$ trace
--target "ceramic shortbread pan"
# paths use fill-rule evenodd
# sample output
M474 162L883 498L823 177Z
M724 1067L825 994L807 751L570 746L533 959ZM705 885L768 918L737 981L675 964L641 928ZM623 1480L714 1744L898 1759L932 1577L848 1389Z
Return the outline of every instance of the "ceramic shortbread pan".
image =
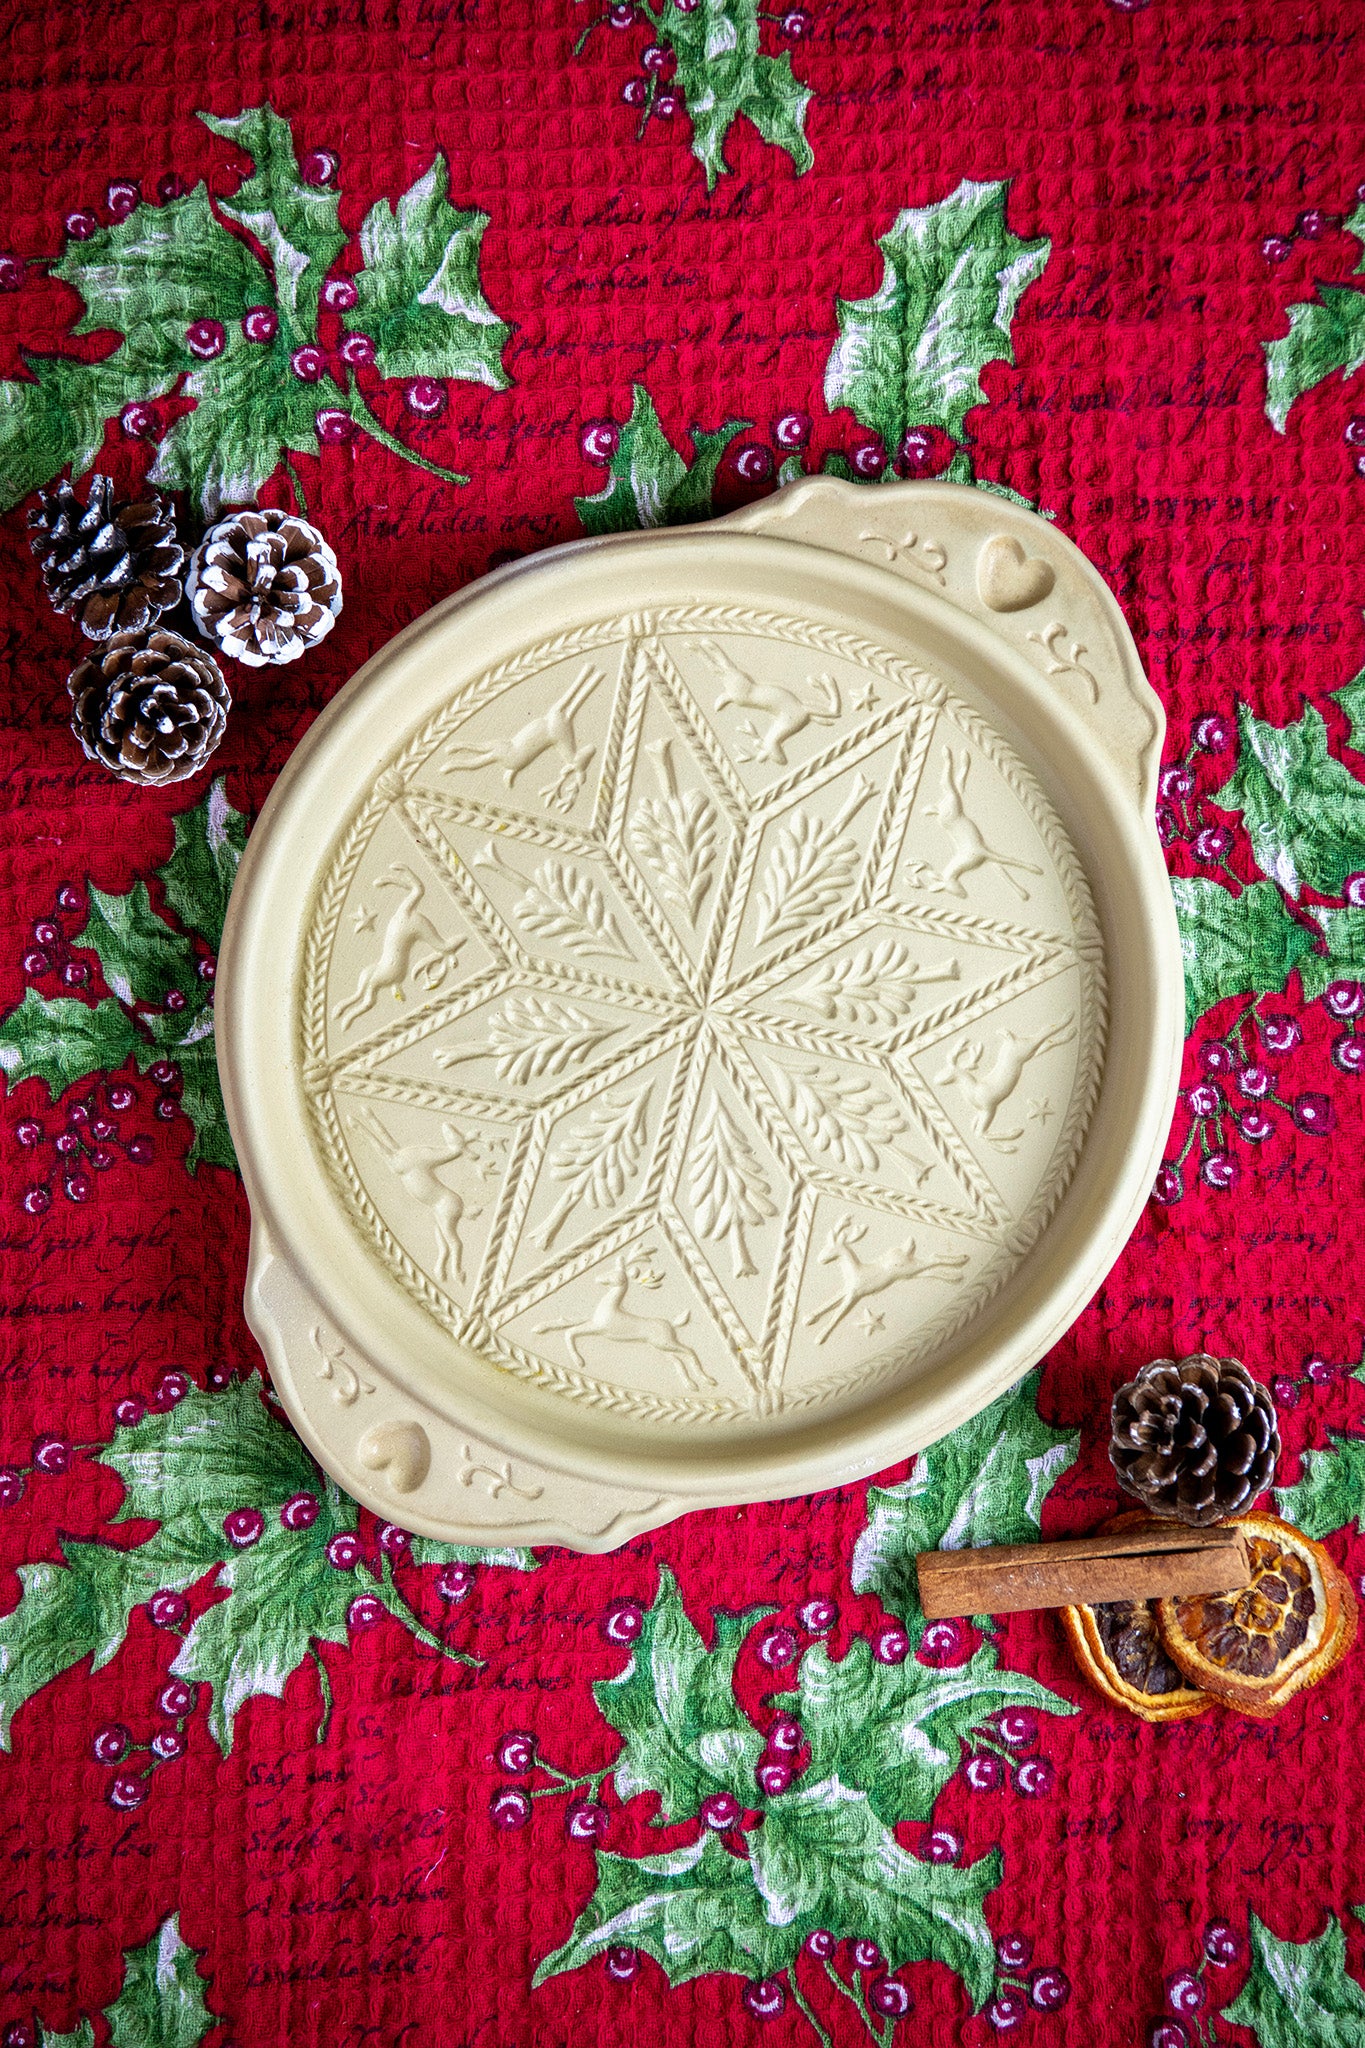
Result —
M436 607L368 663L315 724L280 778L251 837L231 904L220 969L219 1052L228 1111L253 1213L247 1311L291 1418L326 1469L375 1512L438 1539L606 1548L692 1508L798 1495L872 1473L935 1439L993 1399L1066 1330L1115 1260L1146 1198L1170 1121L1180 1053L1182 979L1174 914L1152 814L1163 718L1114 599L1078 550L1042 520L987 492L940 483L866 488L813 479L713 526L573 545L505 570Z

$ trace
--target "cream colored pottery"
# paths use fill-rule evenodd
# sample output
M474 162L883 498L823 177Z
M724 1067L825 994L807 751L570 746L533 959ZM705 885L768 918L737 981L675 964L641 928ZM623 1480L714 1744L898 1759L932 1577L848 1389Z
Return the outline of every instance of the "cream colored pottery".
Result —
M1113 1263L1146 1198L1170 1121L1179 1057L1183 983L1173 908L1152 814L1163 719L1117 606L1093 567L1050 525L985 491L936 483L867 488L814 479L707 528L574 544L502 571L437 606L369 662L316 723L283 772L251 837L231 903L219 984L219 1062L253 1218L247 1313L293 1421L328 1472L377 1513L449 1542L606 1548L690 1509L805 1493L870 1474L937 1438L997 1396L1067 1328Z

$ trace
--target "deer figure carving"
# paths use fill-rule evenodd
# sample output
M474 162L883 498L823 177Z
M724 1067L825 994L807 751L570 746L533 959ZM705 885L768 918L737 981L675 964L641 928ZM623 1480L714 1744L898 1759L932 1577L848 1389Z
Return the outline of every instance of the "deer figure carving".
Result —
M431 1210L436 1232L437 1252L433 1275L438 1284L447 1284L452 1268L456 1281L463 1286L466 1277L459 1228L462 1221L482 1214L481 1207L469 1208L458 1192L437 1178L442 1169L465 1157L470 1151L468 1140L452 1122L442 1122L443 1146L421 1143L399 1144L371 1110L363 1108L347 1121L367 1134L392 1173L412 1200Z
M1074 1017L1070 1016L1031 1039L1023 1038L1007 1027L999 1031L994 1057L984 1068L985 1050L980 1040L966 1040L953 1051L944 1070L935 1077L937 1085L954 1084L962 1088L972 1107L974 1132L987 1138L1001 1153L1013 1154L1024 1134L1022 1125L1018 1130L999 1131L994 1120L1020 1081L1024 1068L1041 1053L1070 1042L1075 1035Z
M332 1015L346 1028L373 1009L382 991L389 990L397 1001L404 1000L404 984L410 973L421 972L429 990L438 989L465 942L463 938L446 939L420 908L426 886L410 866L394 862L375 882L375 888L401 888L405 895L387 922L378 957L361 971L355 993L335 1006ZM419 962L418 955L425 947L428 956Z
M754 752L741 758L766 762L778 766L787 766L786 745L811 724L829 724L841 716L841 698L837 682L827 674L810 677L810 688L818 694L816 703L785 684L754 679L737 665L715 641L701 639L694 644L723 681L724 687L714 700L716 711L732 706L765 714L770 722L761 730L755 721L746 721L740 732L752 747Z
M511 789L520 774L553 749L564 761L557 780L540 793L558 808L569 809L581 789L584 776L595 751L592 745L578 746L572 720L604 678L601 671L589 664L545 713L530 720L505 739L494 740L482 746L455 745L447 752L442 763L443 772L501 766L505 783Z
M663 1285L663 1277L646 1266L628 1265L624 1255L620 1256L600 1283L604 1293L589 1317L583 1320L538 1325L540 1334L563 1332L572 1359L579 1370L587 1370L580 1346L582 1338L593 1337L607 1343L646 1345L669 1356L679 1367L688 1388L696 1392L717 1384L696 1354L678 1334L689 1321L690 1311L672 1319L639 1314L624 1305L632 1280L649 1288Z
M985 865L996 868L1023 902L1029 899L1028 888L1016 878L1018 873L1040 876L1044 870L1033 864L995 849L986 842L976 822L964 812L964 796L971 759L965 752L960 758L946 750L942 770L942 793L937 804L926 806L925 815L937 819L953 850L936 880L943 889L961 898L967 894L962 878Z
M969 1255L949 1253L919 1257L914 1237L872 1260L863 1261L856 1248L866 1235L866 1225L856 1225L847 1213L835 1224L819 1257L819 1264L838 1264L842 1290L805 1316L806 1326L819 1329L819 1342L823 1344L842 1321L858 1304L900 1282L930 1276L957 1283Z

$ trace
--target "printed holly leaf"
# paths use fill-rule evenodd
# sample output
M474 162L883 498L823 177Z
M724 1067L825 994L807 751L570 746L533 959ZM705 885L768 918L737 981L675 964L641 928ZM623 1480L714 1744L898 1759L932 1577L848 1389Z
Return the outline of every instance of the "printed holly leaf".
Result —
M794 78L789 54L774 58L759 54L759 0L707 0L705 5L685 11L669 0L659 11L655 32L658 42L673 50L677 60L676 87L682 93L693 131L692 151L706 171L708 191L730 167L723 152L732 121L744 114L765 140L788 153L799 176L811 167L814 157L804 132L805 114L813 92Z
M38 2048L95 2048L95 2037L92 2024L89 2019L82 2019L72 2031L58 2034L46 2028L40 2029Z
M1350 729L1347 742L1355 751L1365 751L1365 669L1361 670L1349 683L1331 694L1350 720Z
M845 405L894 452L909 426L934 425L961 440L966 412L984 399L979 373L992 360L1014 361L1011 325L1022 291L1042 273L1052 247L1046 237L1028 243L1010 232L1004 220L1008 181L981 183L964 180L947 199L924 208L903 210L877 245L885 259L882 281L876 293L864 300L835 302L840 334L825 368L825 402L831 410Z
M0 1063L10 1088L33 1076L44 1080L54 1101L64 1090L93 1071L113 1070L123 1065L137 1043L136 1028L119 1002L109 997L92 1006L74 998L45 999L36 989L28 988L21 1003L0 1022Z
M170 859L157 870L170 905L184 925L201 934L215 955L219 949L229 896L245 844L246 820L227 800L225 781L220 775L198 805L174 816L175 847Z
M103 2011L109 2024L111 2048L197 2048L208 2032L222 2023L206 2007L196 1963L201 1952L191 1949L180 1936L177 1915L171 1915L144 1946L124 1952L125 1974L119 1997Z
M1036 1371L966 1424L919 1454L908 1478L892 1488L868 1488L868 1524L856 1542L852 1564L852 1583L858 1592L875 1592L888 1610L917 1625L921 1619L914 1557L921 1551L1030 1541L1040 1533L1042 1504L1050 1488L1074 1462L1079 1450L1079 1432L1056 1429L1039 1418L1034 1401L1039 1381Z
M995 1980L995 1945L983 1911L985 1897L1000 1880L1001 1858L998 1850L966 1866L926 1862L902 1849L891 1832L877 1819L867 1798L835 1776L813 1783L805 1781L767 1804L763 1826L748 1837L754 1877L770 1921L794 1934L791 1955L809 1930L825 1927L839 1938L870 1936L881 1949L889 1972L917 1960L940 1960L961 1977L976 2009L990 1996Z
M456 1562L530 1572L538 1568L538 1562L532 1550L522 1547L492 1548L445 1543L420 1536L412 1536L409 1556L417 1565L438 1565Z
M157 348L145 355L142 344L157 338L143 329L106 360L87 364L68 357L38 357L21 351L30 378L0 381L0 510L16 504L69 465L73 478L90 469L104 445L106 421L130 399L158 397L171 388L182 366L166 366Z
M1305 884L1324 896L1340 895L1346 876L1365 866L1365 786L1328 751L1326 725L1321 713L1310 703L1298 721L1282 728L1257 719L1243 703L1238 709L1240 743L1237 767L1216 792L1219 808L1241 813L1259 867L1296 900Z
M98 1459L121 1476L126 1493L114 1521L153 1519L165 1522L196 1515L220 1532L224 1516L243 1505L277 1508L296 1493L316 1490L317 1466L297 1436L262 1399L262 1382L254 1376L208 1392L194 1384L173 1409L148 1412L136 1425L120 1426Z
M1365 1439L1329 1432L1329 1448L1309 1449L1303 1453L1301 1475L1295 1484L1275 1488L1279 1513L1317 1541L1354 1521L1359 1525L1365 1510Z
M346 317L347 327L371 336L383 376L457 378L502 390L510 384L500 357L512 330L491 309L482 292L479 275L481 240L490 218L477 210L457 211L448 202L448 171L444 155L438 151L429 171L409 188L393 210L386 199L373 205L359 232L366 267L354 278L359 300Z
M701 1975L722 1972L763 1979L789 1962L798 1944L789 1929L774 1927L765 1916L750 1863L727 1852L716 1833L705 1829L697 1841L682 1848L636 1858L598 1850L596 1889L565 1943L540 1963L531 1982L533 1990L552 1976L580 1967L617 1942L641 1949L658 1961L675 1987Z
M260 486L272 475L286 452L317 454L316 413L321 404L341 405L344 394L302 381L291 369L288 333L282 324L272 343L264 345L247 340L239 326L229 330L224 352L214 360L197 365L184 384L184 395L196 401L194 409L175 420L162 442L148 478L164 488L185 490L200 507L206 520L218 519L225 505L253 504Z
M193 1125L194 1137L185 1157L186 1168L193 1174L201 1162L235 1171L238 1165L223 1102L217 1061L213 1010L206 1007L193 1017L181 1036L174 1031L158 1031L153 1045L139 1045L135 1053L142 1072L158 1058L174 1059L181 1074L180 1108ZM182 1013L170 1023L183 1024L188 1013ZM159 1026L164 1020L159 1018L152 1021Z
M213 213L204 183L187 194L158 207L142 201L125 217L81 240L69 242L51 272L77 290L87 309L72 331L76 336L112 329L127 335L142 361L158 361L174 375L194 364L185 343L185 331L194 321L211 316L227 326L239 321L249 307L271 297L269 279L252 251L223 227Z
M108 894L90 884L88 922L72 944L90 948L98 954L106 983L124 1004L162 1004L173 989L199 1001L193 950L187 938L172 929L152 907L145 882L138 882L125 894Z
M89 1655L98 1671L122 1647L132 1610L162 1588L181 1590L201 1577L217 1555L200 1527L165 1531L130 1551L94 1542L63 1541L63 1561L20 1564L21 1597L17 1606L0 1620L0 1749L9 1749L12 1716L33 1694Z
M707 1794L726 1789L748 1803L753 1795L753 1773L763 1749L763 1738L735 1703L732 1684L735 1659L747 1633L771 1608L716 1613L714 1645L709 1651L686 1614L673 1573L661 1565L658 1590L625 1670L616 1678L595 1683L594 1696L602 1714L626 1741L615 1768L615 1788L622 1801L649 1790L660 1794L660 1823L694 1816Z
M1207 878L1173 879L1171 886L1176 905L1186 988L1185 1035L1208 1009L1231 994L1282 992L1292 969L1312 950L1312 933L1289 916L1278 888L1267 880L1244 886L1238 895Z
M1365 294L1352 288L1318 284L1318 299L1288 306L1289 334L1264 344L1267 370L1266 414L1277 431L1285 432L1288 415L1296 400L1335 371L1348 378L1365 363Z
M1318 998L1332 981L1340 979L1365 981L1365 909L1354 906L1341 907L1313 906L1312 914L1322 930L1326 943L1326 952L1307 952L1299 962L1300 983L1305 1002Z
M255 169L231 199L218 201L223 214L249 231L269 254L275 275L275 300L283 323L290 331L289 347L316 339L317 307L322 280L347 240L338 223L339 192L306 184L299 173L290 126L268 103L225 119L202 112L197 117L213 132L234 142L252 158Z
M619 445L610 465L610 481L601 492L574 500L584 531L593 535L682 523L709 516L718 465L729 443L751 423L733 419L715 433L692 427L693 458L690 466L666 439L647 390L635 385L631 418L621 429Z
M1358 2048L1365 2035L1365 1989L1347 1972L1345 1930L1330 1912L1322 1935L1304 1942L1279 1941L1251 1910L1247 1918L1252 1956L1251 1971L1238 1998L1222 2010L1227 2023L1252 2029L1261 2048Z
M841 1663L832 1662L823 1646L813 1646L802 1659L796 1693L781 1700L799 1720L812 1751L806 1775L813 1779L834 1778L867 1795L875 1816L889 1828L906 1819L929 1821L936 1797L961 1763L961 1748L988 1717L1007 1707L1028 1707L1063 1716L1079 1710L1028 1676L999 1668L994 1647L984 1643L964 1666L932 1670L912 1658L894 1666L876 1662L866 1639L857 1638Z

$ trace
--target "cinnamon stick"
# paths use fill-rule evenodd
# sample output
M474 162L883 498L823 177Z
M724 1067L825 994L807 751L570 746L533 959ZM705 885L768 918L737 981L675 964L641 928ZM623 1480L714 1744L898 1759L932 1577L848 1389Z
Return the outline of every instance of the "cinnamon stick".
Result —
M917 1557L921 1606L929 1619L1235 1590L1247 1585L1251 1575L1245 1535L1235 1527L1190 1528L1180 1524L1148 1525L1075 1540L924 1552Z

